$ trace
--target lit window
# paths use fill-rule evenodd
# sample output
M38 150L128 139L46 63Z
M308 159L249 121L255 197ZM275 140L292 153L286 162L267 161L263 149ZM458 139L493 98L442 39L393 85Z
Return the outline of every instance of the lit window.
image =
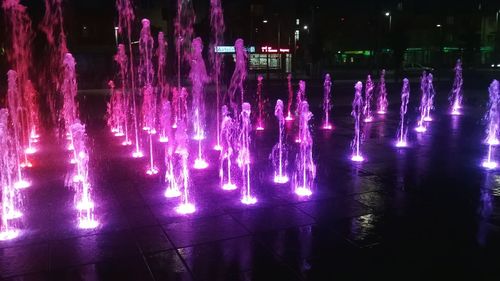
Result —
M296 21L296 25L300 25L300 21L297 17Z

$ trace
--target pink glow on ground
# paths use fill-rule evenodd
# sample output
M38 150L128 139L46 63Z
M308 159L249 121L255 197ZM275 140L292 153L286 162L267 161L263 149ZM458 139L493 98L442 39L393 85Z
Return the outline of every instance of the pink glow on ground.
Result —
M169 141L168 137L164 136L162 136L159 138L159 142L162 143L167 143Z
M259 126L255 129L258 131L263 131L264 129L264 127L260 126Z
M497 162L485 160L485 161L482 162L482 166L487 169L493 169L497 168L498 165Z
M426 127L422 126L419 126L415 128L415 132L416 131L420 133L426 132L427 131Z
M159 171L158 168L153 166L154 167L150 167L146 170L146 174L149 175L154 175L158 174Z
M377 111L377 114L381 114L382 115L386 114L386 111Z
M37 149L33 147L28 147L27 149L26 147L25 153L28 154L33 154L37 152Z
M95 228L99 225L98 221L97 221L93 219L81 218L79 221L78 227L82 229L93 229Z
M214 150L219 151L223 150L222 149L222 146L220 144L216 144L214 147Z
M403 141L399 141L396 143L396 147L401 148L407 147L407 142Z
M123 146L128 146L132 145L132 141L128 140L129 141L126 140L121 143Z
M142 151L135 151L134 153L133 151L132 157L135 158L142 158L144 155Z

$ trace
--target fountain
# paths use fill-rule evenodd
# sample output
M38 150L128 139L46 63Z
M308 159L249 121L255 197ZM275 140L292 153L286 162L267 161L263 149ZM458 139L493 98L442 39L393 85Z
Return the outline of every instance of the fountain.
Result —
M169 101L168 100L167 96L163 95L162 96L160 101L159 126L160 136L159 140L161 143L165 143L169 141L169 138L171 134L171 127L172 129L171 122L171 106Z
M17 82L19 86L19 94L18 115L20 115L18 131L19 142L23 150L25 167L29 165L26 154L32 154L37 151L33 145L38 139L39 119L38 95L34 88L29 76L32 65L32 51L31 44L34 37L31 27L32 23L25 6L21 5L19 0L3 0L2 5L6 19L8 29L7 52L7 58L11 68L17 73Z
M0 234L0 241L13 239L19 236L20 230L18 229L16 220L23 216L19 208L21 204L21 199L18 188L15 187L14 180L16 176L18 163L18 159L16 151L15 139L9 127L8 113L8 109L0 109L0 137L0 165L1 209Z
M136 71L134 65L134 59L132 47L132 24L135 18L135 17L132 5L129 0L116 0L116 7L118 11L118 33L122 35L124 41L128 46L128 65L129 69L128 76L128 84L130 88L130 95L132 98L132 113L134 129L135 139L135 151L131 154L135 158L139 158L143 157L143 153L140 148L140 144L138 122L136 95Z
M330 130L332 129L332 125L330 123L330 118L329 118L331 107L332 107L331 102L331 90L332 84L330 74L326 74L323 86L324 89L323 94L323 110L325 115L324 120L323 129Z
M482 167L489 169L495 169L498 164L493 158L494 149L494 145L498 143L498 132L500 119L498 106L500 90L499 87L499 83L496 79L489 85L489 98L488 111L486 117L488 123L486 133L487 133L486 142L488 145L488 152L487 157L482 163Z
M43 69L45 74L40 76L39 84L46 95L46 101L48 105L52 122L56 129L60 137L65 137L67 132L64 128L65 124L61 122L63 118L61 116L61 110L63 93L61 91L62 80L64 76L64 62L65 56L68 51L66 43L66 35L65 35L61 0L45 0L45 13L39 28L45 35L47 42L47 49L49 53L47 56L46 65Z
M371 79L371 75L368 75L365 87L365 97L363 109L364 122L368 123L373 121L373 117L371 107L372 100L373 96L374 84Z
M243 39L237 39L235 43L236 60L235 64L235 68L233 74L231 78L230 85L228 90L229 102L230 106L233 111L233 116L238 116L239 107L244 101L244 83L246 79L247 75L247 55L246 50L244 47L244 43ZM238 90L240 93L240 99L235 95Z
M211 32L212 35L209 52L212 69L212 79L215 83L216 97L216 144L214 149L219 151L222 149L220 141L221 136L221 130L220 117L222 113L220 112L221 88L221 78L222 62L222 58L220 54L216 52L216 48L224 43L224 36L223 36L225 29L223 13L221 2L221 0L211 0L210 20Z
M403 86L401 96L400 119L399 128L397 132L397 138L396 147L407 147L407 129L405 126L405 116L407 112L407 106L409 101L410 95L410 88L409 81L406 77L404 80L403 78Z
M309 105L307 101L303 101L300 106L300 116L299 114L300 121L299 125L300 147L299 152L296 158L296 165L294 179L295 193L300 196L308 196L312 195L312 190L311 190L316 173L316 167L313 161L312 154L312 150L313 142L309 126L309 122L313 115L309 110Z
M435 109L434 108L434 103L435 91L433 85L433 76L430 72L427 76L427 106L426 115L423 120L428 122L433 120L431 116L430 115L431 110Z
M286 118L284 119L287 121L292 121L293 119L293 117L291 113L291 108L293 101L293 92L292 81L291 83L292 76L290 72L287 76L288 95L287 106L288 113Z
M125 139L122 143L122 145L131 145L132 143L129 136L128 123L130 122L128 121L130 98L128 93L127 95L126 89L128 65L128 59L126 53L124 44L119 44L118 47L117 53L114 57L115 62L119 65L119 80L120 90L122 97L122 101L120 106L121 108L121 122L123 125Z
M380 74L379 89L379 93L377 101L377 113L382 115L387 113L388 104L387 95L387 91L385 81L385 69L383 69Z
M22 106L22 96L20 95L17 77L17 73L13 70L9 70L7 74L8 79L7 102L11 122L13 129L13 140L15 152L16 165L15 166L17 175L14 187L19 189L28 188L31 184L25 180L22 171L22 167L31 167L31 163L27 159L22 147L21 139L22 133L22 124L23 112L21 108ZM21 161L23 157L24 161Z
M298 119L297 120L297 127L301 128L300 127L300 110L302 102L306 100L306 85L305 81L301 80L299 82L299 89L296 94L296 114ZM295 141L296 143L300 143L301 139L300 138L300 134L296 137Z
M351 160L356 162L360 162L364 161L364 157L362 155L360 151L360 146L362 139L360 132L360 121L362 108L363 104L362 93L362 84L359 80L355 86L355 94L354 99L352 105L352 110L351 114L354 118L354 125L355 132L354 137L351 143L352 154L351 155Z
M158 173L158 169L154 163L153 135L156 134L156 97L152 83L154 74L152 61L152 57L154 41L150 31L150 21L146 19L141 20L142 25L141 34L139 42L140 60L139 68L140 72L139 77L143 95L142 112L143 130L147 131L149 139L149 166L146 172L149 175L154 175Z
M429 100L428 93L428 82L427 75L425 71L424 70L422 75L420 87L421 91L421 102L419 107L420 115L417 125L415 129L416 131L421 133L426 131L427 129L424 122L426 117L429 110L428 105L429 105L428 98Z
M91 229L97 227L99 223L94 216L94 203L91 196L91 185L89 177L89 152L86 144L87 140L86 139L85 127L77 118L70 127L71 134L73 139L74 148L74 152L76 156L75 171L71 182L71 186L75 192L75 204L78 211L78 226L83 229Z
M106 113L107 121L107 125L111 128L111 132L116 136L120 137L125 135L124 123L124 119L125 115L123 106L124 102L123 92L115 88L114 82L111 79L108 83L110 90L111 95L110 100L107 105L107 115Z
M231 117L228 109L226 105L223 105L221 111L222 115L221 132L221 147L219 175L221 183L222 190L234 190L238 187L233 183L231 169L232 171L232 161L234 149L234 138L235 130L234 123Z
M176 146L175 153L177 156L177 165L175 165L179 168L175 171L176 175L175 178L178 183L176 184L181 187L182 191L181 201L179 205L176 207L176 211L180 214L189 214L195 212L196 210L194 203L191 202L190 193L189 175L188 162L189 155L188 144L188 138L186 126L183 120L178 125L175 135Z
M164 196L168 198L172 198L181 196L181 192L178 185L175 173L174 160L174 156L173 151L174 153L173 141L166 146L165 151L165 175L164 179L166 186L165 193L164 191Z
M264 121L265 101L262 96L262 88L263 84L262 83L263 77L262 75L258 75L257 95L258 113L256 130L259 131L263 131L264 129Z
M242 104L242 111L240 115L240 127L238 149L239 147L237 162L242 174L242 197L241 202L248 205L251 204L255 204L257 201L256 197L253 196L251 191L250 170L250 164L251 160L250 153L250 140L251 122L250 120L251 108L250 104L246 102Z
M462 104L462 98L463 100L462 91L463 80L462 75L462 64L460 59L458 59L456 63L456 65L454 69L455 71L455 76L451 96L450 94L449 100L452 108L451 109L451 114L454 115L461 115L460 108L461 110Z
M288 183L289 179L286 173L287 161L287 150L284 142L285 140L285 121L283 113L284 109L283 100L278 99L276 103L275 110L275 115L277 119L279 127L278 143L274 146L270 155L270 159L272 162L274 169L274 182L279 184Z
M198 150L197 157L194 164L194 169L204 169L208 167L208 164L204 158L202 147L202 142L205 138L205 100L204 85L209 81L209 77L207 74L204 61L202 56L203 46L201 38L197 36L192 43L192 51L190 65L191 67L189 76L192 83L192 103L191 114L193 121L194 140L198 141Z

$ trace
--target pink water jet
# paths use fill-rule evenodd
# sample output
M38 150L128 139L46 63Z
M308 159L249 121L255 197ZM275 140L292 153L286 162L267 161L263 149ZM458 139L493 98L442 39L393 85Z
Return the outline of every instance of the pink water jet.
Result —
M239 116L239 106L243 104L245 100L244 97L244 82L246 81L247 73L247 58L248 58L243 39L236 39L234 47L235 47L236 57L235 68L231 78L230 85L228 90L229 102L230 107L233 112L233 116ZM237 92L240 92L238 97Z
M388 104L387 95L387 91L385 81L385 69L382 69L380 76L378 91L377 106L377 113L382 115L387 113Z
M326 74L325 77L323 87L323 103L324 119L322 128L326 130L331 130L332 126L330 122L330 111L332 106L331 103L331 90L332 84L330 74Z
M351 114L354 118L354 137L351 143L352 154L351 155L351 160L355 162L360 162L364 161L364 157L362 155L360 150L360 146L362 141L362 137L360 129L360 122L363 104L362 91L363 85L359 80L355 86L355 92L354 99L352 105L352 110Z
M118 81L121 94L121 101L115 101L115 104L119 107L118 115L120 116L115 122L122 124L123 132L125 138L121 144L126 146L132 144L129 134L129 126L130 104L130 91L127 91L127 87L128 59L125 48L125 45L119 43L117 52L114 57L115 62L119 65L119 77ZM114 86L114 82L112 85Z
M178 169L175 171L176 175L175 178L178 179L178 184L180 187L182 192L180 204L176 207L176 211L180 214L189 214L195 212L196 210L194 203L191 200L190 194L189 173L188 164L189 152L187 142L188 144L188 138L186 126L184 122L180 122L177 129L175 134L176 148L175 152L178 158L177 165Z
M238 146L239 148L237 162L239 167L241 171L242 185L242 197L241 202L244 204L255 204L257 201L256 197L254 197L251 191L251 177L250 173L251 173L250 165L251 161L250 152L250 141L251 121L250 117L251 113L251 107L249 103L242 103L242 111L240 115L240 126L238 142Z
M15 140L12 128L9 127L10 122L9 117L9 113L7 109L0 109L0 137L0 165L1 211L0 234L0 240L10 240L19 236L20 232L16 220L22 216L20 209L22 197L20 195L18 188L16 188L14 183L17 173L18 159L15 148Z
M433 109L434 111L434 103L435 91L433 85L433 76L430 72L427 76L427 97L428 95L427 102L427 106L426 115L423 120L428 122L433 121L433 119L430 114Z
M221 108L220 104L221 100L221 81L222 59L222 55L216 52L216 47L224 44L224 33L225 29L223 11L221 3L221 0L211 0L210 2L211 6L210 13L211 41L209 51L212 74L212 80L215 84L216 98L216 143L214 147L215 150L220 151L222 148L220 140L221 129L220 118L221 114L220 110Z
M258 75L257 96L258 112L257 121L257 125L256 130L259 131L263 131L264 129L264 113L265 101L262 95L262 89L263 85L262 80L263 82L263 77L262 75Z
M297 117L297 126L299 129L300 125L300 117L299 119L300 114L300 110L302 102L302 101L306 101L306 82L302 80L300 80L299 83L299 88L296 94L296 111L295 113ZM296 135L298 136L294 139L296 143L300 143L301 141L300 135Z
M78 227L85 229L94 228L98 226L99 224L94 215L94 203L91 194L91 187L89 171L89 152L87 146L87 138L84 124L83 126L77 118L74 123L70 127L71 133L73 137L73 142L75 147L74 151L77 156L75 159L76 163L73 174L73 180L70 184L75 193L74 202L75 200L75 207L78 211Z
M462 102L463 98L462 91L463 82L462 71L462 63L460 59L457 59L456 65L454 69L455 73L455 77L454 79L452 91L450 96L449 99L451 107L451 114L454 115L461 115Z
M294 178L294 185L295 193L300 196L308 196L312 195L312 187L314 179L316 175L316 166L313 160L312 154L313 142L309 126L309 122L313 115L309 110L309 105L307 101L303 101L299 108L300 112L299 117L299 131L300 143L299 152L296 158L296 164Z
M373 96L374 84L371 78L371 75L368 75L367 78L365 86L365 97L364 101L363 110L364 122L368 123L373 121L373 117L371 107L372 100Z
M405 147L407 147L407 127L405 127L405 116L407 112L407 106L409 101L410 95L410 88L409 81L407 78L403 78L403 86L401 96L400 119L399 127L397 132L397 136L396 147L400 148Z
M292 121L293 119L291 107L293 102L293 90L292 81L291 83L292 76L290 72L287 76L288 95L287 106L287 112L288 110L287 117L284 119L287 121Z
M169 141L169 138L171 134L171 130L172 128L171 124L172 120L171 111L171 107L170 103L166 97L162 96L160 103L160 112L159 121L160 135L159 140L161 143L165 143Z
M285 129L284 106L282 100L278 99L276 103L275 110L275 115L277 119L279 128L278 135L278 141L273 148L271 153L269 157L273 165L274 171L274 182L281 184L288 183L289 179L286 172L287 164L288 163L287 158L288 152L285 145Z
M168 198L172 198L181 196L182 194L179 188L179 185L177 181L175 173L174 160L174 149L173 142L170 142L165 149L165 174L164 181L166 186L164 196Z
M234 190L237 188L232 178L233 155L235 150L235 123L231 117L228 109L226 105L223 105L221 111L222 115L221 132L221 147L219 171L219 175L221 187L224 190Z
M15 162L16 160L15 166L17 174L15 182L13 184L18 189L28 188L31 184L25 179L21 169L25 167L30 167L32 166L27 157L27 155L22 148L22 118L23 114L19 114L22 104L21 96L19 91L18 78L17 73L13 70L9 70L7 74L8 81L7 82L7 102L10 119L12 126L12 140L14 148Z
M205 138L205 97L204 88L205 84L209 82L209 77L207 74L204 60L202 55L203 45L201 38L197 36L192 43L192 50L189 76L192 83L192 103L191 114L193 121L194 140L197 141L198 150L197 157L194 164L194 169L204 169L208 167L208 164L204 158L203 147L202 142Z
M116 89L114 82L111 79L108 83L110 90L110 96L111 94L110 100L107 105L107 115L106 113L107 120L107 124L116 137L120 137L125 135L125 117L124 98L123 93L120 89Z

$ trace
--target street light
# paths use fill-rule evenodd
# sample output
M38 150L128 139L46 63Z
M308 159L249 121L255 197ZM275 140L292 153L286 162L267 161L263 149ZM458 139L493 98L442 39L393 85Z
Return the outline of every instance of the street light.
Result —
M308 30L308 26L306 25L304 25L303 29L306 30Z
M389 17L389 31L391 30L392 20L392 16L390 12L388 10L386 13L385 11L385 16L388 17Z
M436 24L436 27L439 28L441 27L441 24Z
M264 24L268 23L268 21L269 20L265 19L262 21Z

